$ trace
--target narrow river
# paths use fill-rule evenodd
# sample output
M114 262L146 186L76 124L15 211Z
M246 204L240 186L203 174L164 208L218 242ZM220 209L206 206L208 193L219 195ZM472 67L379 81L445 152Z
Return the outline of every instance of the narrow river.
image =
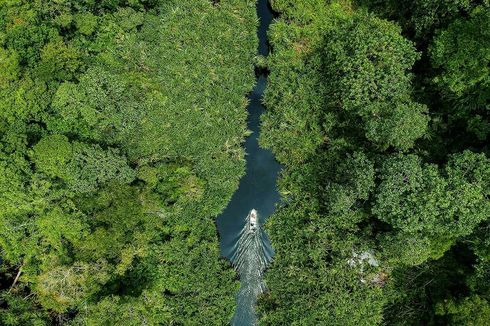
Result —
M238 188L224 212L217 219L218 230L220 235L220 244L222 255L230 260L237 250L237 244L242 230L247 222L246 217L253 208L257 210L260 224L264 223L266 218L272 214L280 198L276 185L277 176L281 168L271 151L260 148L258 144L258 140L260 129L260 115L265 111L261 102L268 78L264 72L257 76L256 85L249 97L250 103L248 109L249 114L248 121L248 128L253 132L246 140L245 144L246 154L246 174L241 180ZM258 30L259 46L258 51L259 55L268 56L269 48L267 40L267 30L273 18L273 14L267 0L258 0L257 7L257 13L260 19L260 24ZM243 314L250 307L241 307L240 305L251 300L255 302L254 298L243 298L243 296L250 295L240 291L237 296L237 314ZM235 317L232 325L241 326L255 325L255 317L252 312L248 317L237 322ZM271 254L273 250L268 239L265 235L264 245ZM246 287L247 279L242 277L241 282L242 289Z

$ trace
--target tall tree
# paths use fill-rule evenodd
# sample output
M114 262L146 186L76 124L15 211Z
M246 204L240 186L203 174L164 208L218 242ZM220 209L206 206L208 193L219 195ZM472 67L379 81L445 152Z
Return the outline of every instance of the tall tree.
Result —
M441 93L450 105L449 116L450 122L457 124L459 122L465 125L468 131L474 134L481 141L485 141L490 133L489 111L490 93L490 71L488 67L490 59L490 45L488 41L490 37L490 7L478 7L471 14L469 18L459 18L437 34L430 49L430 53L433 66L441 72L434 77L434 82L439 88Z

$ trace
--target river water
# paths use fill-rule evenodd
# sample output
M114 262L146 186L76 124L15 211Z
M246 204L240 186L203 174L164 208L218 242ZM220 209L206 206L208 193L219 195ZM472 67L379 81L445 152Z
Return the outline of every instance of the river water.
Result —
M246 140L245 145L246 155L246 174L240 181L239 187L225 210L217 219L217 224L220 237L220 247L223 256L230 259L235 252L243 228L246 223L246 217L252 209L257 209L259 216L259 220L261 224L273 213L276 205L280 201L280 196L277 190L276 181L281 167L274 157L272 152L259 147L258 140L260 129L260 115L265 111L261 101L267 82L267 76L263 72L258 75L256 85L249 97L248 115L248 129L253 132ZM257 33L259 40L258 54L268 56L269 48L267 40L267 30L273 18L273 14L267 0L257 0L257 13L260 20L260 24ZM236 326L254 325L255 321L252 317L249 321L233 322ZM269 252L274 252L266 235L264 235L264 245ZM242 291L237 295L237 303L245 302ZM241 277L241 284L242 289L246 287L247 278ZM238 306L236 311L238 312L246 308Z

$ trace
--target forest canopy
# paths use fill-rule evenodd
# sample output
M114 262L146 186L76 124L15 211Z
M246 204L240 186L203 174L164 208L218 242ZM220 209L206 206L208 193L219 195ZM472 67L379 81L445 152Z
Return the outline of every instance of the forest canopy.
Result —
M241 145L246 135L246 95L253 87L257 21L254 1L92 0L33 1L16 0L0 2L0 325L133 325L150 324L223 325L231 318L238 285L233 270L220 256L214 218L224 209L245 170L244 150Z
M273 0L272 5L279 15L269 31L272 52L267 63L270 74L265 99L267 111L262 120L261 144L272 150L285 167L279 185L284 204L268 221L267 230L276 251L275 260L265 277L270 291L263 296L259 304L262 325L487 325L490 310L489 269L490 165L488 139L490 86L488 82L490 9L486 1L360 1Z
M268 32L270 56L257 56L257 2L252 0L0 0L0 325L228 325L232 317L239 284L236 273L221 256L215 219L229 202L246 170L247 98L254 86L256 74L268 75L259 141L262 147L271 150L283 168L278 183L282 201L265 226L276 254L264 277L268 290L260 296L257 308L260 325L488 325L490 318L490 67L490 4L488 0L269 0L276 16Z

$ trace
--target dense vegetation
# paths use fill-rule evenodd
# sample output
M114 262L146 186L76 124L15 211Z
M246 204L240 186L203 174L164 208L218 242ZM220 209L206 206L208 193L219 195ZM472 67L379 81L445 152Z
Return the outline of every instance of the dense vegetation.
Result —
M285 168L279 181L284 204L269 220L267 228L276 251L275 260L266 275L269 292L263 296L260 305L262 325L488 325L490 318L490 219L490 150L488 146L490 97L490 9L487 1L453 0L378 1L272 0L272 6L280 14L269 33L272 49L268 62L270 73L265 101L268 111L263 118L261 145L272 149Z
M72 324L77 325L222 325L231 319L237 287L236 277L229 264L220 258L214 217L221 212L236 189L245 168L242 143L246 134L246 95L254 84L253 63L257 44L255 2L246 0L101 0L9 0L0 2L0 325Z
M490 3L486 0L270 0L279 16L269 31L272 54L268 59L255 57L257 19L253 0L6 0L0 2L0 325L225 325L231 319L237 287L236 275L220 255L214 218L225 208L245 170L243 143L246 134L246 95L254 84L253 61L271 72L265 98L268 110L262 121L261 145L271 149L285 168L278 183L284 202L266 225L277 255L266 275L270 291L261 297L259 308L262 325L487 325L490 319L490 151L488 140L490 132Z

